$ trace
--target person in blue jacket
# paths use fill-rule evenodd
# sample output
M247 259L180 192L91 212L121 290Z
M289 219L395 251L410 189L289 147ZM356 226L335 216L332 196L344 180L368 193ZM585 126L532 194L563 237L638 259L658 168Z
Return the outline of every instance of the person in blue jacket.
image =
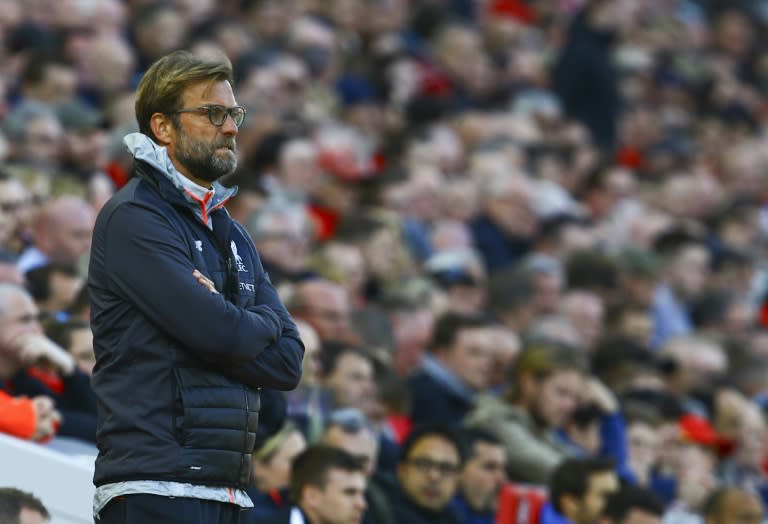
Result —
M303 346L295 325L265 273L253 244L243 227L231 219L223 205L237 192L216 182L236 168L236 137L247 110L237 105L231 86L232 70L229 60L211 64L181 50L160 59L148 69L137 89L135 107L140 131L123 139L135 159L134 176L100 211L94 230L88 280L96 360L92 381L98 404L97 440L99 451L95 466L94 516L99 523L152 522L217 523L238 522L241 510L252 505L245 491L248 486L260 404L260 388L291 390L300 380Z

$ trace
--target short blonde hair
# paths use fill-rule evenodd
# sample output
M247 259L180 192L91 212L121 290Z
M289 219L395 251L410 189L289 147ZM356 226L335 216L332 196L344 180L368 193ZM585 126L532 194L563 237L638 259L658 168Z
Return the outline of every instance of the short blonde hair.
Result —
M190 84L209 79L215 81L232 81L233 75L231 62L226 58L218 62L205 62L190 52L184 51L176 51L159 59L146 71L139 84L136 92L135 111L140 132L156 140L150 124L152 116L156 113L171 114L180 109L184 91Z
M514 402L520 398L521 393L520 386L521 378L527 374L538 380L542 380L559 371L575 371L585 375L589 370L587 359L582 350L552 341L534 341L527 344L518 356L510 370L510 387L507 392L507 399Z
M295 424L289 421L288 420L280 430L268 439L257 449L253 453L253 458L263 464L269 463L289 437L295 433L299 432L299 430Z

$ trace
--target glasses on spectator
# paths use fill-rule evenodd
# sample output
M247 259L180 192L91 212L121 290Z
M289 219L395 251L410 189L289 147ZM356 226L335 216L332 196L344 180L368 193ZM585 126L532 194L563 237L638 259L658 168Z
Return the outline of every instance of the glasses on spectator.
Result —
M218 128L223 125L228 115L231 117L236 127L240 127L244 120L247 110L241 106L226 107L222 105L208 105L195 108L179 109L173 113L207 113L210 123Z
M407 460L407 463L412 466L421 473L427 473L431 470L436 471L441 475L446 476L457 474L459 467L456 463L436 461L426 457L418 457Z

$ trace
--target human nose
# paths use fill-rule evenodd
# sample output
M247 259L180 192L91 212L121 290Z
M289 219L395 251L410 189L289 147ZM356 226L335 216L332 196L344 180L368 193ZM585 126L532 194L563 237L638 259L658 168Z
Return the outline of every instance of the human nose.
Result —
M224 121L221 126L221 130L222 134L234 136L238 134L238 128L231 114L227 113Z

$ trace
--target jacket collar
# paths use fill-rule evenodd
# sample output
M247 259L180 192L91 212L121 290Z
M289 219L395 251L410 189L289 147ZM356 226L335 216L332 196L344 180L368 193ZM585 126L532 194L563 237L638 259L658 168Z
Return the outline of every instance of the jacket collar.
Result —
M190 209L198 219L211 230L214 225L209 215L214 211L223 207L229 199L236 195L238 189L236 185L228 189L215 180L212 184L212 188L208 189L196 184L183 175L177 170L169 156L166 148L158 145L143 133L130 133L124 137L123 141L139 165L144 163L163 176L155 178L164 197L175 205L181 205ZM146 171L139 168L139 173L149 176Z
M436 381L470 404L474 402L475 392L460 380L458 376L438 359L426 353L422 359L422 371L426 374L430 376Z

